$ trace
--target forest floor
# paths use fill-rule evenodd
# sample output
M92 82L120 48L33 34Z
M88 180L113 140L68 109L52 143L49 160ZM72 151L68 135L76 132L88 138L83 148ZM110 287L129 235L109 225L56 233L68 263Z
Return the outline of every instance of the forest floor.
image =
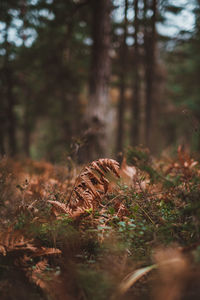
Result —
M59 300L77 299L84 300L145 299L166 300L189 299L200 299L199 277L200 273L200 164L180 147L175 158L164 157L156 160L149 155L148 151L135 148L128 150L120 166L116 161L109 159L101 159L81 168L69 159L64 166L55 165L45 162L35 162L31 160L19 161L4 158L0 162L0 215L1 219L0 230L0 300Z

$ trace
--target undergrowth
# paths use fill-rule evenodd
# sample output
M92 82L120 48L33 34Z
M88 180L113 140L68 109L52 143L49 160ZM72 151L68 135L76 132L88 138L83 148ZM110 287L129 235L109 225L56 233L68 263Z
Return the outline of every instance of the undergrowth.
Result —
M158 160L152 159L148 151L138 148L128 149L120 167L114 160L102 159L82 168L54 166L45 162L26 161L22 163L3 158L0 163L0 204L1 208L0 249L0 289L1 299L68 299L162 299L162 294L174 285L174 293L167 299L198 299L200 295L197 280L200 270L200 172L199 163L193 159L179 147L176 158L162 158ZM154 267L142 268L154 264L158 270L151 271ZM194 287L191 291L191 281ZM133 273L137 269L142 271Z

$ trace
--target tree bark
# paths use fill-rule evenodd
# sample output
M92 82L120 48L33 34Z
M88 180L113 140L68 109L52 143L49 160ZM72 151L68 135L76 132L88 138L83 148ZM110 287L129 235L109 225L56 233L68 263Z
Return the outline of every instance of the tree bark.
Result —
M24 112L23 137L23 146L24 152L26 157L30 157L30 153L31 135L31 103L30 105L31 97L31 92L28 87L27 89L26 96L24 105L25 107Z
M13 156L17 153L16 132L16 121L14 111L14 106L15 102L13 92L13 80L12 75L13 77L12 71L10 67L10 60L9 62L10 51L9 49L10 45L8 42L8 36L9 22L7 22L6 27L5 44L5 48L6 52L5 55L4 68L4 72L6 87L5 97L7 101L6 116L7 114L7 129L8 133L9 149L10 155Z
M110 0L93 0L91 2L93 14L93 24L92 26L93 30L92 34L93 42L92 52L91 69L91 75L89 87L89 97L88 114L90 134L93 130L94 132L89 136L92 136L91 143L88 139L88 149L89 159L94 159L100 156L105 156L107 151L108 145L108 117L109 99L109 95L110 65L109 48L110 50L110 32L111 28L110 19L111 5Z
M9 144L10 154L12 156L13 156L17 153L16 136L16 121L14 111L14 105L15 103L13 93L13 86L11 70L9 68L4 71L6 71L7 85L7 105L8 103L7 110L8 129Z
M132 113L131 140L131 144L135 146L139 143L139 132L140 112L140 94L139 96L140 90L140 76L139 71L140 63L138 37L139 26L138 11L138 0L135 0L134 3L134 54L134 73L133 92Z
M1 97L2 97L0 105L0 155L2 155L2 157L5 153L5 120L6 122L5 115L5 111L4 96L2 92ZM3 87L1 87L2 89L3 91Z
M156 21L157 0L151 0L151 3L148 2L148 0L144 0L144 16L145 28L144 33L145 67L145 74L146 88L145 117L145 134L146 144L149 148L151 144L152 117L153 102L154 103L153 95L155 76L155 54L156 32L156 26L155 28L156 22ZM150 20L149 20L147 16L147 12L148 8L152 10L152 16Z
M124 32L123 41L121 46L120 57L120 73L119 77L120 81L120 93L118 107L118 119L117 126L118 124L117 133L117 145L116 149L118 153L122 152L123 148L124 132L124 121L125 101L125 96L126 82L127 62L127 54L128 56L126 40L127 38L127 27L128 21L127 17L128 5L128 0L125 0L124 19L124 27L123 25Z

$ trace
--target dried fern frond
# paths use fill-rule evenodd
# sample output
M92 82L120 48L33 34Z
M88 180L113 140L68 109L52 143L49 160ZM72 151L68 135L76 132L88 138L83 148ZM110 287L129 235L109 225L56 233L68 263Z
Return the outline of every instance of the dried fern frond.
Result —
M104 172L113 172L118 178L120 177L119 172L119 163L116 161L112 159L101 159L97 160L95 165L98 165L98 167L102 168ZM91 165L93 166L93 162ZM105 176L105 173L104 174Z
M93 210L97 207L101 205L101 201L102 197L107 193L109 184L112 179L108 179L108 174L114 174L115 177L119 178L119 166L118 162L112 159L100 159L96 161L93 161L90 165L85 167L80 174L76 180L76 183L72 191L72 194L69 200L67 205L58 201L47 200L49 201L46 201L52 205L51 211L55 217L59 217L62 214L68 214L71 218L76 218L87 211L85 210L91 209Z
M83 182L85 186L88 190L89 190L92 195L97 198L100 198L100 195L95 186L91 180L87 174L84 174L81 176L82 182L81 186L83 186Z
M61 214L69 214L69 209L67 209L66 204L62 203L58 201L54 201L48 200L49 201L46 201L52 205L52 210L51 210L54 215L57 216Z
M94 161L87 167L83 170L79 176L79 180L82 185L86 184L85 185L94 193L96 192L96 185L98 184L102 185L110 183L106 177L107 173L114 173L115 176L119 178L120 177L119 172L119 166L118 162L112 159L100 159L96 161Z
M47 285L44 279L43 278L43 274L48 265L48 263L46 259L43 260L38 262L35 266L31 273L28 277L38 286L42 289L46 289L47 287Z
M26 277L32 282L33 282L42 289L45 290L43 289L47 290L49 286L49 280L48 281L46 277L48 270L47 272L47 268L49 265L47 260L46 258L38 262L37 263L37 264L33 266L33 265L31 266L26 263L26 260L24 263L23 259L20 260L18 266L22 268L22 269L25 273ZM49 275L48 278L49 279Z
M101 184L101 181L98 175L94 174L96 173L92 171L89 167L85 167L85 172L81 173L84 175L85 174L90 179L93 184Z
M54 248L39 247L34 245L33 243L33 239L29 239L25 238L23 234L18 230L12 230L10 227L8 230L4 232L0 232L0 254L6 255L11 252L18 251L22 251L22 253L28 253L29 258L33 257L37 257L41 256L48 255L60 254L62 252L58 249Z
M67 206L72 210L72 216L77 215L77 211L79 215L82 210L82 214L87 209L93 209L101 204L102 195L106 194L110 182L107 176L109 173L114 174L115 177L120 177L119 172L119 166L118 162L112 159L101 159L94 161L88 166L84 168L77 179L76 184L73 190L71 198Z
M29 250L34 251L36 248L31 244L33 240L31 239L26 239L23 234L19 231L17 230L12 232L10 227L8 230L4 232L0 232L0 253L4 255L4 257L7 253L8 252L19 250Z
M31 257L36 257L50 255L61 254L61 251L59 249L55 248L51 248L41 247L42 248L38 248L32 255L31 253Z

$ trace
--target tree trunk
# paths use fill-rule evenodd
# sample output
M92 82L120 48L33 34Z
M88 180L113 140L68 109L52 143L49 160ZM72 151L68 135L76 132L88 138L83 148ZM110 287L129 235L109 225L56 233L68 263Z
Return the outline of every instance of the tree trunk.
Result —
M110 0L95 0L91 1L93 13L93 30L92 34L93 40L92 54L91 69L91 75L89 89L89 100L88 111L89 127L92 138L91 143L88 137L88 154L90 160L106 154L108 146L108 119L109 97L108 90L109 86L110 72L110 59L109 55L110 41L110 31L111 27L110 20L111 5Z
M151 2L149 6L148 0L144 0L144 16L145 28L144 33L145 67L145 73L146 89L145 116L145 133L146 145L149 147L151 144L152 117L152 111L154 102L153 95L155 76L155 54L156 32L156 27L155 29L156 22L156 18L157 0L151 0ZM147 9L151 9L153 14L152 15L151 19L149 20L147 16Z
M27 123L26 116L25 117L24 136L24 152L26 157L30 157L30 129Z
M26 157L30 157L30 147L31 129L31 121L30 119L31 115L31 111L30 102L29 102L31 98L31 92L29 91L27 91L24 105L25 107L24 114L23 139L23 144L24 152Z
M9 49L10 45L8 42L8 36L9 22L8 22L6 27L5 46L6 53L5 55L4 68L4 72L6 87L5 97L7 102L7 107L6 111L7 119L7 127L8 133L9 149L10 155L13 156L15 155L17 151L16 134L16 121L14 111L14 104L15 104L13 92L13 86L12 71L10 67L9 57L10 55L10 51Z
M125 0L124 21L124 32L123 41L121 46L120 57L120 85L120 93L118 107L118 121L117 126L118 124L117 133L117 153L120 153L123 149L124 129L124 121L125 101L125 96L126 82L127 62L127 53L128 55L127 48L126 40L127 38L127 27L128 21L127 17L128 5L128 0Z
M2 155L2 157L5 153L5 124L6 119L5 118L5 108L4 99L4 95L1 94L2 100L1 98L0 109L0 155ZM3 86L2 89L3 91Z
M134 75L133 92L132 113L131 140L131 144L136 146L139 142L139 133L140 113L140 97L139 93L140 85L140 78L139 69L140 65L139 61L140 59L139 55L138 34L139 29L138 10L138 0L135 0L134 3L134 54Z

